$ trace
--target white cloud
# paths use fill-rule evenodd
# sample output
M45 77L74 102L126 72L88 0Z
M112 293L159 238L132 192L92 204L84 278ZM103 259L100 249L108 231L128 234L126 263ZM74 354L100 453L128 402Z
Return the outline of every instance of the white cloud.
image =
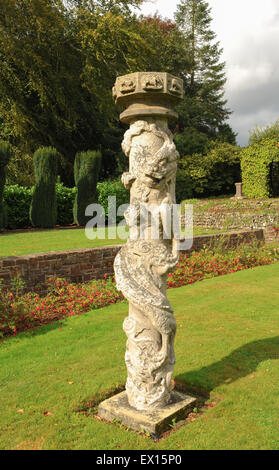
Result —
M252 128L257 124L263 126L279 118L279 111L278 85L279 81L279 56L278 52L279 34L279 0L207 0L212 9L212 28L216 33L223 51L223 58L226 62L226 72L227 76L226 93L228 105L233 112L229 123L238 134L238 142L242 145L246 145L249 137L248 130ZM172 18L178 1L160 0L153 0L153 2L145 2L142 9L143 14L153 13L157 10L164 17Z
M260 85L265 84L267 80L271 78L272 74L272 64L267 62L258 64L254 67L245 66L237 63L232 65L229 70L229 76L227 86L226 88L229 95L233 92L237 92L238 90L255 89Z

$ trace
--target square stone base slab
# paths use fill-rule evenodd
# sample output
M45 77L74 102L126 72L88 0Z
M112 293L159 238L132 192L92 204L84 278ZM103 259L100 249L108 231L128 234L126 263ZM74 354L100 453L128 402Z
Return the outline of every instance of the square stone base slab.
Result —
M158 435L167 430L174 419L178 422L180 420L185 419L192 410L196 402L196 399L174 390L171 395L171 402L166 406L162 408L156 408L151 411L139 411L129 405L126 392L124 391L100 403L98 410L98 416L109 421L118 420L124 425L134 430L145 431L151 434Z

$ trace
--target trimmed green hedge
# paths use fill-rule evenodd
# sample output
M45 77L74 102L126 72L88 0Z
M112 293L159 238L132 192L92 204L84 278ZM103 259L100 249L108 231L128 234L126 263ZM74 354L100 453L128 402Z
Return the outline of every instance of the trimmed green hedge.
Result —
M26 228L31 225L29 216L29 212L34 188L28 188L17 185L12 185L4 187L4 201L7 208L7 221L6 228L11 229L17 229Z
M5 186L3 199L7 210L7 222L4 228L13 229L23 229L31 226L29 215L29 211L32 199L34 188L28 188L17 185L11 185L9 186ZM66 226L73 223L73 206L76 193L76 188L67 188L61 183L56 184L57 214L57 225Z
M61 183L57 183L56 186L57 211L57 225L64 226L73 224L73 207L77 191L76 187L72 188L68 188Z
M262 141L249 146L242 151L241 165L243 188L243 194L250 198L259 198L274 197L279 195L279 144L277 139L263 139Z
M116 196L116 212L122 204L129 204L130 200L130 194L128 190L126 190L121 181L121 179L112 179L110 180L106 180L97 184L98 199L98 203L104 207L105 212L105 216L108 217L108 196ZM121 216L117 218L117 222L118 221L124 218Z
M4 228L13 229L21 229L30 227L29 210L32 199L34 188L28 188L17 185L5 185L4 190L3 201L7 209L7 223ZM73 222L73 208L75 197L77 192L77 188L70 188L66 187L61 183L56 183L57 214L57 224L61 226L71 225ZM119 179L115 179L97 183L98 202L104 206L106 215L108 215L108 196L116 196L116 202L117 208L122 204L129 203L129 191L126 190Z

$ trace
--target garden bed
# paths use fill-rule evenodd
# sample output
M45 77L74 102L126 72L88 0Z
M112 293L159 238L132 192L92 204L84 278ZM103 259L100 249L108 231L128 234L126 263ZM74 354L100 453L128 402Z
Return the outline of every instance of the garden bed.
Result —
M20 277L14 279L11 291L0 290L0 334L5 335L15 335L20 331L33 328L71 316L87 312L92 309L97 309L118 302L125 301L122 295L116 288L114 279L105 275L103 279L92 281L86 284L72 284L63 279L51 278L46 282L47 293L44 297L34 293L23 294L24 285ZM181 253L179 262L174 272L169 274L167 287L172 288L184 286L205 279L220 276L255 267L274 263L279 260L279 246L250 245L224 251L220 246L220 253L216 247L214 252L209 249L203 249L199 252L194 252L187 254Z

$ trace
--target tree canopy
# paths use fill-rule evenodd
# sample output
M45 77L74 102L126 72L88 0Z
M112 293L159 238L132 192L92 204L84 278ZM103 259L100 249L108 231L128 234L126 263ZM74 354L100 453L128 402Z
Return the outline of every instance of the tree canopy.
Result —
M120 144L124 131L110 93L116 76L142 70L166 71L183 78L185 86L185 99L178 109L180 115L179 128L180 144L186 153L203 152L209 138L216 138L233 143L235 136L225 121L229 114L224 97L223 86L225 82L224 65L220 60L221 50L218 43L214 43L215 34L210 30L210 10L205 0L182 0L178 7L175 22L157 15L137 17L132 8L139 6L143 0L0 0L0 137L10 141L15 150L15 154L30 155L40 146L51 146L57 149L59 157L58 171L65 183L73 185L73 166L75 153L89 149L101 151L103 156L101 174L102 179L118 173L123 165Z

